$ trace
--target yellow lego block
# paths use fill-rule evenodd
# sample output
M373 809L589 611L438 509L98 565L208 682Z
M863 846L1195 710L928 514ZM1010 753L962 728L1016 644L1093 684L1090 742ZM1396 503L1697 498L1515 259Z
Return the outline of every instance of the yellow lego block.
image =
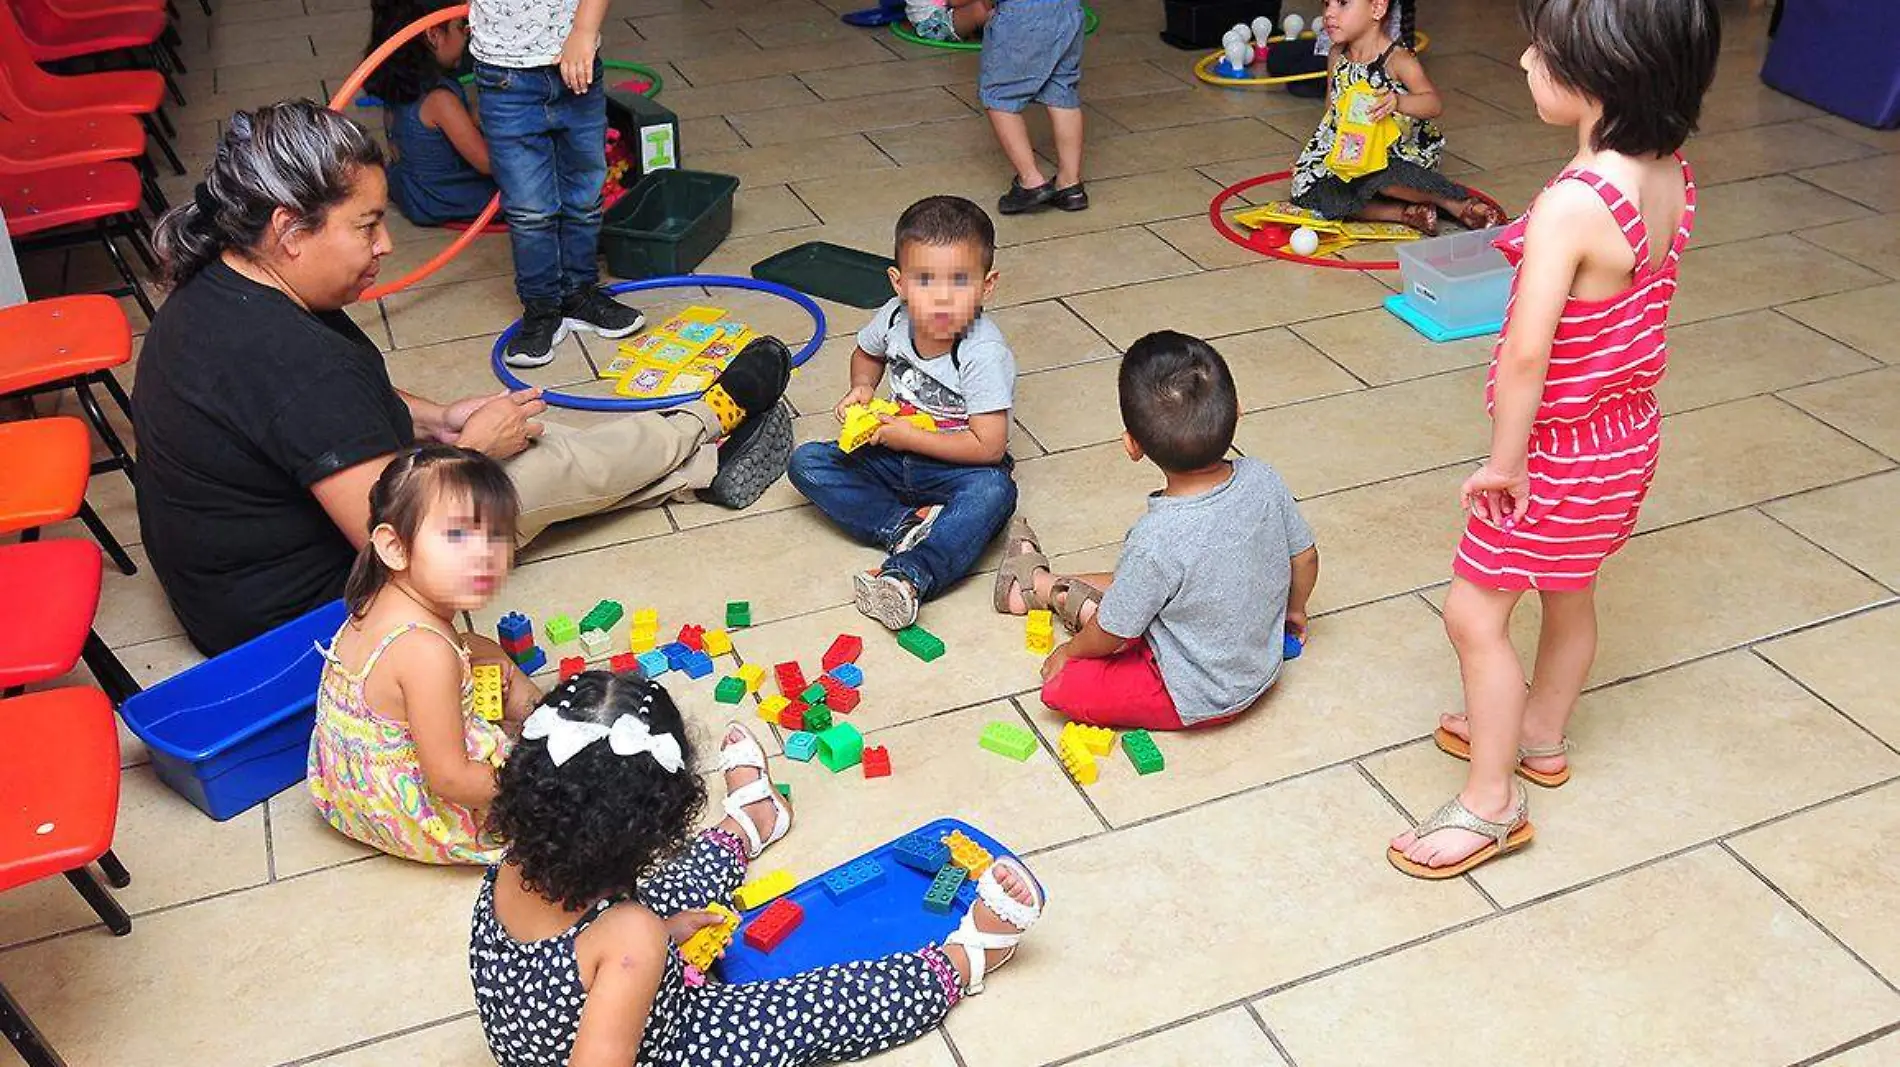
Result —
M1065 729L1059 739L1057 746L1058 759L1067 772L1081 785L1093 784L1098 778L1098 769L1094 755L1080 739Z
M987 850L960 831L953 831L940 838L941 842L949 846L951 853L951 863L965 870L971 879L978 878L991 864L993 858Z
M1047 656L1053 652L1054 643L1052 634L1043 634L1029 633L1025 639L1025 647L1028 652L1039 655Z
M502 666L494 663L477 664L472 668L473 690L473 706L477 715L486 721L497 722L502 720L504 711Z
M747 693L756 693L762 685L765 675L765 671L763 667L757 664L745 664L738 669L737 675L745 682Z
M774 694L764 698L758 705L757 713L760 720L773 724L778 724L781 712L791 703L785 696Z
M702 634L702 644L704 653L709 656L716 656L730 654L732 650L731 638L725 630L708 630Z
M656 609L650 608L641 608L634 612L631 619L631 625L636 628L643 629L657 630L659 625L659 617Z
M629 640L631 652L642 653L654 650L657 644L657 631L652 628L646 628L636 625L631 628Z
M773 871L736 889L733 894L734 903L742 910L750 910L783 895L793 889L796 883L789 871L781 869Z
M710 903L703 909L720 915L722 920L719 924L705 927L692 935L680 948L682 957L703 972L709 970L712 964L725 953L739 923L738 914L717 903Z
M1025 646L1028 651L1046 656L1053 650L1054 640L1053 617L1049 610L1032 610L1027 613L1025 629Z
M902 418L920 429L930 432L934 432L939 428L934 418L925 412L916 412Z
M863 406L866 411L873 415L885 415L896 416L900 414L902 408L896 402L888 399L874 399Z
M852 405L847 408L846 418L838 439L839 448L844 452L849 453L867 444L881 426L878 417L861 405Z
M1115 735L1111 728L1092 726L1075 722L1065 723L1060 735L1060 739L1072 738L1095 757L1107 757L1113 750Z

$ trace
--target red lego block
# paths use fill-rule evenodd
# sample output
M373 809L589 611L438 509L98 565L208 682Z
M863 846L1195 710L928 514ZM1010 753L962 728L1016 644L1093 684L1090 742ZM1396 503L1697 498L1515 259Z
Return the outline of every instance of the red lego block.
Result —
M582 657L566 657L559 660L559 678L564 681L581 673L586 670L586 660Z
M783 728L796 731L804 729L804 717L808 707L805 703L798 701L793 701L780 711L779 724Z
M503 650L512 658L516 658L519 654L533 647L535 643L531 632L515 637L501 636L498 641Z
M628 673L634 673L639 671L638 656L634 653L629 652L613 655L609 662L610 668L615 674Z
M802 923L805 911L794 901L784 896L774 901L748 924L742 937L747 945L762 952L769 953L775 949Z
M704 651L704 627L692 624L686 624L680 629L677 639L678 643L683 644L695 652Z
M774 669L775 676L780 692L789 700L796 700L799 694L807 685L800 666L794 661L777 664Z
M834 641L822 658L823 669L828 672L845 663L855 663L861 654L863 645L861 637L849 634L841 634Z
M842 713L849 713L857 707L861 699L858 691L827 674L819 681L826 694L825 704L835 712Z
M891 764L887 748L883 746L864 747L861 754L864 777L868 779L891 776Z

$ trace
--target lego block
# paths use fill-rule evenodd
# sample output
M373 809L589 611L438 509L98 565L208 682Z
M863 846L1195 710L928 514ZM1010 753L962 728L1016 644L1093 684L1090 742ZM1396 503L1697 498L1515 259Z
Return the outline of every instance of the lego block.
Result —
M579 628L570 617L564 614L556 614L546 620L544 626L544 636L550 644L564 644L577 640L579 633Z
M827 893L834 902L842 903L868 892L885 881L886 875L881 865L874 859L867 857L854 861L843 869L831 872L822 879Z
M939 914L947 914L955 904L958 891L969 876L964 869L953 864L945 864L936 872L923 900L926 909Z
M859 691L839 681L828 674L821 682L825 695L825 703L837 712L847 714L852 711L859 705L861 698Z
M788 783L776 783L775 788L781 797L789 800L792 796L792 786Z
M862 763L865 778L889 777L891 773L891 764L887 748L883 746L866 747L862 753Z
M817 747L817 739L815 735L802 731L797 731L786 736L784 744L784 753L786 757L800 762L807 762L815 755Z
M850 663L855 664L862 652L862 639L855 635L847 634L840 634L826 651L822 659L823 669L828 672L843 664Z
M734 601L727 604L725 625L728 630L743 627L751 626L751 608L748 601Z
M1079 784L1086 785L1093 784L1098 778L1098 767L1094 756L1078 737L1065 731L1059 738L1056 748L1058 760L1064 768Z
M703 652L695 652L683 657L680 669L690 678L696 679L705 677L714 672L714 665L711 657Z
M680 948L680 953L685 960L702 971L708 970L717 959L721 957L729 946L739 922L738 914L715 902L707 904L705 910L721 915L721 920L718 924L705 927L694 933Z
M1054 634L1054 620L1052 611L1045 609L1034 609L1027 612L1025 619L1026 634Z
M580 623L580 629L584 632L590 629L605 631L610 629L623 618L624 610L618 602L611 600L602 600L584 616Z
M1092 726L1076 722L1069 722L1064 725L1060 737L1075 737L1079 744L1093 755L1099 757L1108 756L1114 748L1115 734L1111 728Z
M636 609L632 616L631 623L633 627L644 629L657 630L659 623L658 610L651 608Z
M748 693L756 693L762 685L765 675L764 668L756 664L744 664L738 670L736 675L744 681Z
M1030 634L1025 637L1025 648L1028 652L1039 655L1046 656L1053 652L1054 646L1053 635L1040 635Z
M824 731L816 734L818 744L817 757L828 769L835 773L858 764L861 758L863 743L861 733L849 723L839 723Z
M716 684L714 696L717 701L728 704L737 704L746 694L745 681L732 675L723 678Z
M1053 617L1051 611L1038 609L1027 612L1025 628L1025 648L1032 653L1047 655L1053 650L1054 643Z
M894 858L901 864L926 873L934 873L950 861L950 851L947 845L925 834L912 833L895 842L892 847Z
M476 664L472 668L474 712L482 719L492 722L501 722L504 712L502 665L494 663Z
M805 716L808 708L802 701L791 701L779 713L777 722L781 727L789 730L800 731L806 730Z
M605 630L585 629L581 633L579 642L585 657L591 659L605 656L611 644L611 638Z
M1289 661L1299 658L1303 651L1303 640L1292 632L1286 632L1283 639L1283 659Z
M993 721L985 725L980 738L980 747L1021 762L1027 760L1037 747L1035 736L1027 729L1018 725L1002 721Z
M499 638L498 643L505 653L511 656L515 656L535 646L532 635L518 635Z
M826 694L822 684L814 682L798 694L798 698L808 704L816 704L825 701Z
M546 665L546 657L543 651L537 647L530 647L524 652L514 657L517 664L524 673L531 675L543 669Z
M609 669L617 674L631 673L639 670L638 656L630 652L617 654L611 657L609 663Z
M518 643L525 639L532 644L532 624L528 617L520 612L506 612L498 621L497 626L498 641L505 644L511 641Z
M694 651L703 651L703 627L691 624L687 624L681 627L676 640Z
M1145 775L1161 771L1165 765L1163 757L1147 730L1129 730L1121 735L1122 747L1139 775Z
M882 424L878 416L861 405L854 404L847 407L844 423L841 427L837 443L842 452L851 453L869 443Z
M803 909L794 901L787 899L775 900L762 914L753 918L746 928L743 937L747 945L761 952L770 953L784 941L802 922L804 915Z
M629 646L632 651L638 653L651 651L655 649L658 643L657 631L653 629L635 626L629 629Z
M702 638L703 646L702 651L711 656L727 655L733 651L730 636L725 630L709 630L704 632Z
M863 671L854 663L842 663L826 672L832 677L847 686L854 688L860 687L863 682Z
M638 655L637 661L642 672L649 679L658 678L669 670L670 666L665 656L657 652L647 652Z
M733 892L732 899L740 910L749 911L791 891L798 884L789 871L780 868L741 886Z
M560 679L565 680L585 671L587 667L587 661L582 657L563 657L559 662L558 669Z
M781 696L775 694L764 697L758 705L757 716L762 721L770 723L778 723L780 714L790 705L790 701Z
M899 645L921 660L928 662L940 657L945 652L945 646L939 638L918 626L914 625L898 632L897 639Z
M823 704L810 705L804 713L802 719L802 728L815 734L820 734L831 728L833 721L831 710Z
M799 666L794 660L778 664L774 668L775 679L781 693L788 698L796 697L808 686Z
M940 839L950 849L950 863L962 869L973 879L979 878L992 862L992 857L988 850L960 831L952 831Z
M683 669L686 658L692 655L692 650L681 644L674 642L660 647L657 651L665 656L670 668L677 670Z

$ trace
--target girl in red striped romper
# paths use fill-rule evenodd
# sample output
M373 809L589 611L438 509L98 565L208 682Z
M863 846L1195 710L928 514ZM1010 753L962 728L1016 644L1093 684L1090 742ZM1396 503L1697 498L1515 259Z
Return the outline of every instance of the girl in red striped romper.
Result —
M1578 154L1495 243L1517 267L1503 332L1494 353L1485 398L1494 425L1490 456L1460 490L1469 523L1457 551L1443 617L1465 681L1465 714L1444 716L1434 736L1441 749L1471 763L1462 792L1390 846L1387 857L1400 871L1424 878L1448 878L1528 843L1534 836L1521 779L1552 788L1569 779L1564 732L1596 652L1594 585L1599 568L1630 536L1659 459L1660 416L1654 390L1666 371L1665 323L1695 211L1695 189L1688 164L1676 152L1694 127L1719 51L1719 22L1712 0L1518 0L1532 42L1520 61L1542 120L1579 129ZM1543 615L1530 687L1507 632L1511 613L1525 592L1535 590Z

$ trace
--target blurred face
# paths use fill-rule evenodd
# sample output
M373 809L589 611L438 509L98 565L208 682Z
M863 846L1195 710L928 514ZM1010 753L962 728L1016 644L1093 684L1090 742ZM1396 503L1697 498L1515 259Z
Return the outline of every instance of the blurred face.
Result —
M429 508L412 543L402 547L392 528L383 525L371 534L385 562L415 594L445 614L481 609L492 597L510 567L513 540L474 518L474 507L466 500L439 499Z
M1337 42L1351 42L1359 39L1380 25L1384 20L1388 6L1386 0L1326 0L1322 14L1322 20L1328 37Z
M914 242L903 247L898 267L890 271L894 288L905 304L917 334L937 343L950 343L967 328L993 290L997 272L985 269L981 249L972 241L937 246Z
M265 256L301 302L313 311L338 310L356 301L376 280L381 258L394 248L384 220L387 208L387 183L382 167L369 166L356 171L349 196L326 214L321 225L312 229L291 229L289 214L280 208L277 221L282 235L279 256Z
M1560 126L1577 126L1589 117L1589 101L1575 92L1557 83L1551 76L1539 50L1533 45L1526 48L1520 58L1520 67L1526 72L1528 84L1540 119L1548 124Z

